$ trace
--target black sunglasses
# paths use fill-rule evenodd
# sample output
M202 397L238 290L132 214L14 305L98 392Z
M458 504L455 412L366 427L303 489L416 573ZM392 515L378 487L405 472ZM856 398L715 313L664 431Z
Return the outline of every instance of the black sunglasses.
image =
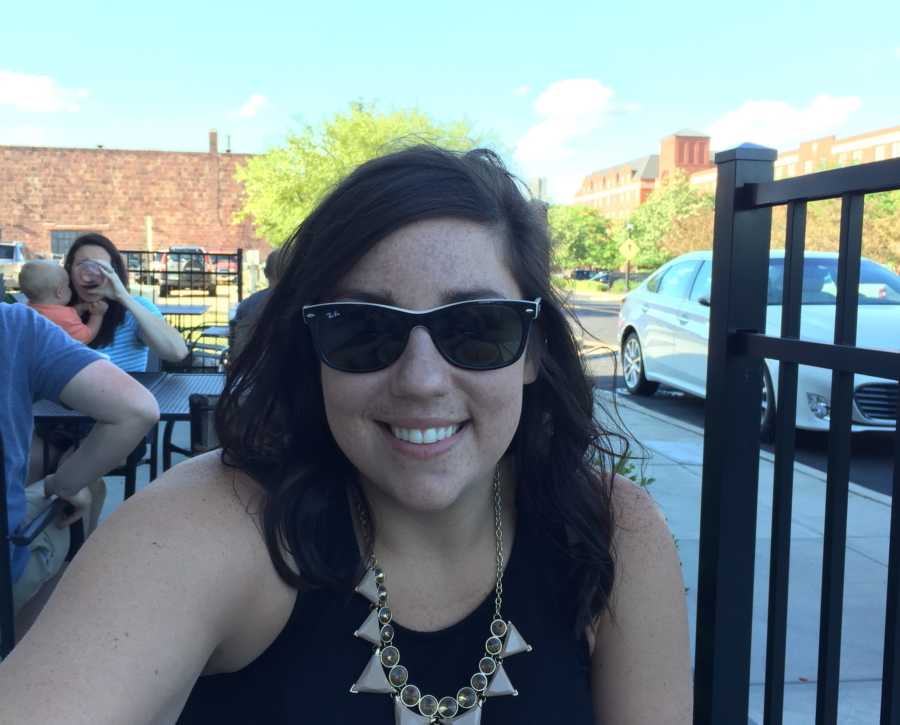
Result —
M384 369L398 360L405 349L410 332L416 326L426 327L439 353L452 365L469 370L494 370L513 364L520 358L525 349L531 324L538 317L541 299L532 301L499 299L470 300L454 303L423 311L414 311L381 304L357 302L339 302L309 305L302 308L304 322L309 326L315 347L322 361L330 367L343 372L362 373Z

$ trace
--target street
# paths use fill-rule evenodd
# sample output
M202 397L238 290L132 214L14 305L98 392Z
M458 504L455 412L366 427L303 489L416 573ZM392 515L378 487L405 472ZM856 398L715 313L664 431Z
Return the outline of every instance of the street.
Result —
M598 387L609 390L615 390L617 395L627 396L629 401L652 411L664 414L702 428L704 424L704 400L663 386L655 395L648 397L628 395L621 380L621 365L611 350L617 351L616 328L619 304L614 302L600 302L584 298L572 297L569 303L587 332L582 338L582 348ZM882 494L890 495L893 460L893 449L891 433L866 433L853 435L850 480ZM796 443L796 460L824 472L827 468L828 437L826 433L798 431ZM763 449L773 452L773 446L763 445Z

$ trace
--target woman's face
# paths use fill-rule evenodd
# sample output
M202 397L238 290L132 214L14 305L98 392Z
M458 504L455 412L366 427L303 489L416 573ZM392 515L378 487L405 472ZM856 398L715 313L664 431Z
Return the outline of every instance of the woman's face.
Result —
M523 384L534 379L534 365L523 356L511 366L491 371L464 370L448 363L435 347L426 328L413 328L404 352L392 366L372 373L347 373L320 366L327 422L340 448L361 474L361 482L370 498L388 499L399 506L422 512L440 511L476 495L490 484L494 468L513 438L521 413ZM522 299L522 294L504 259L504 241L501 235L488 226L456 219L438 219L414 223L386 237L340 281L331 300L377 302L414 310L425 310L463 299L496 298ZM417 444L398 438L397 428L418 431L453 427L459 428L451 437L431 444Z
M88 260L94 260L107 263L111 265L112 261L108 252L102 247L96 245L88 244L78 248L74 254L72 267L70 275L71 282L77 296L82 302L93 302L100 299L104 296L100 290L102 288L92 287L94 288L86 287L80 282L76 273L79 263Z

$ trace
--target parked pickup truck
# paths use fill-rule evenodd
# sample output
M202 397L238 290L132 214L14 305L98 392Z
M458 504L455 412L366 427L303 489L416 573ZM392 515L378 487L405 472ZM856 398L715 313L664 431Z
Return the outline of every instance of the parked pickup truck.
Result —
M27 259L25 244L23 242L7 241L2 241L0 244L0 276L3 280L6 290L18 289L18 278L22 267Z

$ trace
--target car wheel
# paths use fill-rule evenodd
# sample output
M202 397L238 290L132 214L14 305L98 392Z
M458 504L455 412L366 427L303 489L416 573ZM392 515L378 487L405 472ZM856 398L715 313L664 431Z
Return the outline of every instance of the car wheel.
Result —
M652 395L659 387L658 383L650 381L645 377L642 350L637 334L631 331L626 337L622 349L621 357L623 366L623 377L627 389L630 393L638 395Z
M776 404L773 386L770 374L767 365L763 362L762 381L761 416L760 421L760 438L762 442L769 443L773 442L775 437Z

